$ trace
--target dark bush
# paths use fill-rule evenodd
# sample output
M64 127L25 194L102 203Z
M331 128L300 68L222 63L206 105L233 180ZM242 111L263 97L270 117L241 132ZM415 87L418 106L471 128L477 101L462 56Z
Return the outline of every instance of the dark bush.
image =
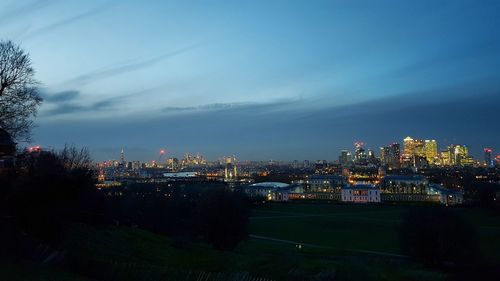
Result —
M465 219L455 210L445 208L423 207L408 210L403 219L400 231L400 240L402 252L423 262L430 265L438 266L447 264L456 266L473 264L477 261L479 252L478 239L474 228L466 223Z
M67 148L60 152L25 153L19 156L19 173L8 195L8 213L21 231L53 246L57 245L66 226L71 222L82 216L82 213L88 213L92 207L88 201L95 193L94 183L87 152L83 150L78 152L75 148Z
M247 228L249 212L249 206L244 194L232 192L222 188L218 188L211 190L205 191L201 196L196 208L195 217L195 224L199 234L202 236L217 249L228 250L234 249L238 243L247 237Z

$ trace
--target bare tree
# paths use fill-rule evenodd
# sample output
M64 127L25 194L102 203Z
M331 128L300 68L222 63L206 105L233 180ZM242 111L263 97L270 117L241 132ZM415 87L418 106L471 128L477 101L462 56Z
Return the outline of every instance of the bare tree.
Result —
M37 86L38 82L34 78L34 73L29 55L11 41L4 41L0 40L0 128L2 128L11 134L14 139L26 141L30 139L30 134L34 124L31 118L35 116L42 99L39 94Z

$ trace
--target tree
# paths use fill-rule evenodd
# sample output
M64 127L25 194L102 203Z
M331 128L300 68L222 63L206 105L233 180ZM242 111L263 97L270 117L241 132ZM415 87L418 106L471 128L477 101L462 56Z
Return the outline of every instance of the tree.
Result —
M479 248L477 235L474 228L466 222L462 216L454 210L442 208L433 208L427 207L410 209L403 217L400 232L400 237L401 249L403 253L418 259L427 264L437 266L449 263L459 266L474 264L479 259Z
M9 212L14 222L20 230L44 242L57 246L67 225L85 216L93 211L93 198L97 195L94 186L94 178L89 155L86 149L79 150L73 147L67 147L59 152L26 152L18 156L19 173L18 178L14 183L8 198Z
M28 53L24 52L21 48L10 41L0 41L0 127L4 129L14 138L18 140L29 140L31 130L34 125L31 118L35 116L42 99L39 94L37 86L38 82L34 78L34 70Z
M217 249L230 250L236 247L238 243L247 237L247 228L249 212L248 203L245 196L241 194L229 191L222 188L217 188L203 193L196 209L195 216L196 227L201 235Z

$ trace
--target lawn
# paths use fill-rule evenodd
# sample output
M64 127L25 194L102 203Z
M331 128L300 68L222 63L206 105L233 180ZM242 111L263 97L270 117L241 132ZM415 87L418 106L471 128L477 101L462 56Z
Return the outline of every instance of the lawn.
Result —
M402 214L406 208L402 206L369 205L301 204L280 204L275 203L253 208L248 230L250 234L286 241L273 241L264 239L250 238L242 243L233 251L219 251L201 242L192 243L180 247L176 246L175 239L134 228L122 227L75 225L69 230L64 241L67 259L73 265L69 268L52 265L30 266L31 271L23 271L19 265L12 266L4 262L0 267L0 276L14 276L16 272L21 272L20 278L8 278L12 280L198 280L199 273L222 274L244 274L276 280L289 280L305 276L309 278L321 274L334 274L338 280L443 280L447 274L428 269L412 260L390 255L399 254L398 229ZM459 209L477 227L483 252L489 259L498 259L500 224L496 218L487 216L481 210ZM295 242L307 243L301 250L297 249Z
M279 203L272 203L254 208L250 221L250 232L256 235L318 245L329 249L333 252L357 250L378 252L392 254L401 254L399 248L398 230L403 213L410 207L398 205L357 205L323 204ZM474 226L478 234L482 255L490 261L500 262L500 217L491 215L481 209L461 208L455 208L454 211L462 213L468 222ZM414 206L410 208L428 208Z

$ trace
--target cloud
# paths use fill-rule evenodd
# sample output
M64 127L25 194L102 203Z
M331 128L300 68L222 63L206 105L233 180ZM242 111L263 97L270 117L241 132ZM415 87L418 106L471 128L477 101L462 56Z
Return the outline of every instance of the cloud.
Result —
M5 8L4 10L0 12L0 24L5 25L12 21L21 19L21 18L29 16L29 15L50 5L56 1L52 0L39 0L37 1L31 1L25 2L19 5Z
M52 94L51 94L43 90L41 94L44 101L52 103L63 103L68 102L74 100L78 98L80 94L80 92L75 90L69 90L65 91L59 92Z
M22 39L27 39L42 35L53 30L58 28L72 23L79 20L89 17L98 13L106 10L112 7L118 3L110 1L82 13L77 14L73 16L53 23L39 28L32 31L25 35Z
M113 108L116 104L110 101L104 100L106 101L101 101L93 103L89 105L84 105L72 103L62 103L58 104L53 108L47 111L44 115L47 116L55 116L60 115L73 114L87 112L95 112L107 109Z
M64 84L76 85L80 85L89 83L94 81L103 79L127 73L136 71L152 66L161 62L164 60L186 52L196 48L200 46L199 44L189 46L185 47L157 56L152 57L145 59L138 59L132 62L128 62L114 65L106 67L106 68L85 74L65 82Z
M296 104L301 100L293 99L285 99L281 100L278 100L265 103L263 102L244 102L222 103L217 103L205 104L196 106L176 107L169 106L162 109L162 111L167 112L193 112L214 111L251 110L259 110L284 108L285 106L290 105Z
M236 110L206 110L192 111L196 114L161 115L152 113L153 118L119 118L92 120L81 119L40 125L36 132L37 140L55 145L62 145L66 142L81 143L97 151L103 147L141 147L149 150L135 157L139 160L147 160L148 155L155 155L157 147L167 147L171 153L179 156L188 151L200 152L212 160L227 154L236 154L239 158L255 160L274 159L292 160L297 159L337 159L340 149L350 149L354 140L362 139L367 144L367 148L376 149L380 146L396 141L400 141L406 136L437 139L440 149L453 142L468 144L473 155L479 155L483 146L492 146L497 152L500 148L494 146L500 142L500 135L494 130L500 106L500 99L498 93L478 93L455 99L450 91L448 98L427 101L432 92L419 95L415 93L411 97L406 95L346 106L329 107L319 111L308 109L306 104L302 107L295 107L293 103L229 106ZM96 152L96 159L104 158Z

